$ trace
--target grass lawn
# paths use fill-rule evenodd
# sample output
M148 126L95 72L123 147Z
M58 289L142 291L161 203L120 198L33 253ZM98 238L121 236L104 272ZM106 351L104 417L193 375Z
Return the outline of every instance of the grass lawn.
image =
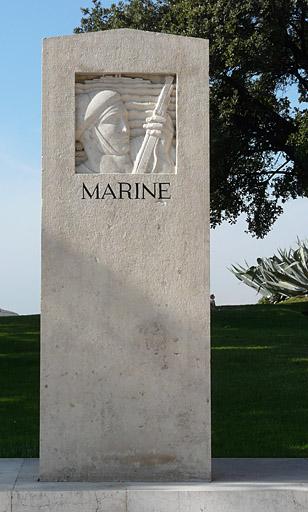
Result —
M31 316L9 317L0 317L0 457L38 457L39 433L39 326L40 318L38 314Z
M213 456L218 457L308 457L308 303L285 305L274 305L236 306L217 308L212 317L212 370Z
M212 379L213 401L213 457L308 457L308 303L297 304L218 307L212 317ZM38 457L39 375L39 316L0 317L0 457Z

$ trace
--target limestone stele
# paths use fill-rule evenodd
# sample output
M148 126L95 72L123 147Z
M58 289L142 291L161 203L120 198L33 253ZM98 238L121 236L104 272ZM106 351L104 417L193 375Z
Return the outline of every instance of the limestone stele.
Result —
M210 358L209 335L209 248L208 109L208 42L200 39L122 29L46 39L43 52L43 176L41 389L40 479L47 481L190 481L210 479Z

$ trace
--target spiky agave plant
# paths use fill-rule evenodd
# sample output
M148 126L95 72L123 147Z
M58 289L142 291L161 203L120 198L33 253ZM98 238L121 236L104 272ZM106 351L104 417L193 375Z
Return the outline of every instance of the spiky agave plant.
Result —
M299 295L304 295L308 294L308 246L306 241L301 241L298 239L297 244L299 246L295 249L284 250L278 249L277 254L269 258L257 258L257 265L252 266L232 265L230 270L238 279L256 290L264 296L271 299L272 302L279 302L287 298Z

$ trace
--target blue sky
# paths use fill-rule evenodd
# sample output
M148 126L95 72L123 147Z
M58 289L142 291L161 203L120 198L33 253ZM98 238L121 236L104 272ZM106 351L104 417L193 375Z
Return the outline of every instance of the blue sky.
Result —
M18 0L10 4L7 20L2 17L0 36L0 49L2 73L0 84L0 109L1 113L0 132L0 190L1 194L0 207L1 229L0 262L0 308L13 310L23 314L37 313L40 309L40 224L41 194L40 190L41 148L41 54L42 38L51 36L71 34L74 27L78 25L81 17L80 7L90 5L90 1L74 0L43 2L36 0L29 2Z
M18 0L10 4L6 20L3 14L0 35L0 47L2 74L0 85L0 109L1 113L0 132L0 211L1 227L0 260L0 308L10 309L22 314L39 313L40 281L40 217L41 199L40 195L41 141L41 42L44 37L71 34L74 27L78 25L81 17L80 6L90 6L90 0L72 0L45 2L38 1L26 2ZM256 293L237 281L226 268L235 262L241 262L245 259L252 264L257 256L270 255L278 247L288 247L295 244L297 236L307 238L306 223L308 200L301 200L288 202L285 214L279 219L270 235L263 241L256 240L244 233L245 225L241 219L234 227L226 224L212 232L212 252L211 289L216 295L218 304L252 303L257 301Z

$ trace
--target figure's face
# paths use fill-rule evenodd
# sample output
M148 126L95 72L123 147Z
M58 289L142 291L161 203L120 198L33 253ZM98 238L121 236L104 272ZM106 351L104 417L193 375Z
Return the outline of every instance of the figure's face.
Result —
M124 155L129 152L129 129L127 112L122 102L118 102L111 110L109 114L102 116L97 125L97 136L104 148L104 152L108 154ZM106 148L106 142L110 147Z

